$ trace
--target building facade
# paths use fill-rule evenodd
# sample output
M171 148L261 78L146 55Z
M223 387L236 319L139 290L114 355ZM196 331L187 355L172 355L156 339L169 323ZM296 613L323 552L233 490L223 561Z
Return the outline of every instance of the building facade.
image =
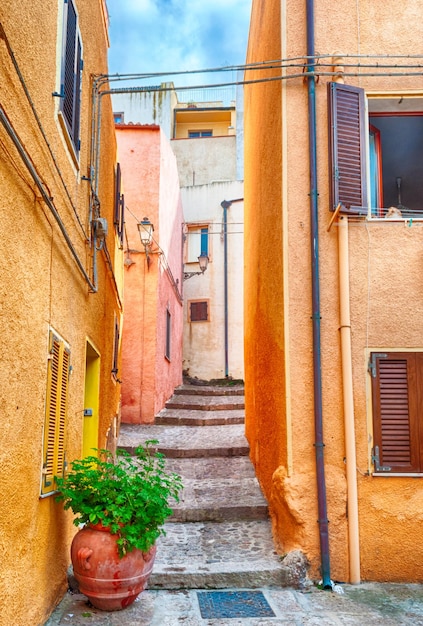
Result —
M244 378L243 355L243 279L243 180L182 187L185 225L184 230L184 319L183 370L187 376L204 380L231 378L239 380ZM202 275L199 271L198 257L202 254L208 257L208 268Z
M122 171L122 189L124 193L126 209L125 228L125 312L122 341L122 421L128 423L151 423L182 380L182 231L183 217L176 161L165 134L155 125L120 125L116 126L119 160ZM151 223L154 229L149 240L145 229L141 226L141 233L147 243L142 244L139 227L142 221Z
M422 36L421 6L413 1L401 8L389 0L381 4L363 0L354 5L340 1L335 8L327 1L253 1L247 63L282 60L271 67L247 72L247 79L262 81L245 87L245 245L246 427L255 469L271 505L275 538L282 552L300 547L310 559L312 577L328 580L422 581L420 536L423 528L422 488L422 440L420 379L423 329L421 311L422 216L421 172L423 95L419 59L409 60Z
M238 102L242 111L242 89L237 92L236 105L224 106L224 102L193 102L179 105L175 112L175 126L172 147L177 159L181 182L184 213L184 322L183 369L186 376L207 380L231 378L244 379L243 325L243 159L239 158L243 137L243 121L238 112ZM199 273L199 255L206 255L208 259L207 271Z
M176 157L183 208L183 251L182 260L185 279L183 286L183 371L188 376L205 380L229 378L244 379L243 336L243 89L239 86L236 90L217 89L176 92L173 83L164 83L158 87L141 87L139 93L130 92L130 98L119 92L114 95L114 106L122 112L115 114L118 129L128 121L128 128L140 121L144 124L158 124L163 132L170 140L171 147ZM203 252L208 258L208 269L200 276L198 257ZM210 91L215 99L206 100Z
M75 531L71 516L55 499L55 476L62 474L67 463L98 448L114 447L120 414L120 340L122 316L123 255L116 216L120 208L115 206L115 165L116 147L110 98L103 99L103 121L97 143L102 149L102 159L96 168L93 158L91 105L93 89L92 76L107 73L108 23L107 11L104 0L52 0L20 3L5 0L0 7L1 84L0 123L1 235L0 239L2 335L0 385L2 420L0 526L2 539L0 573L3 589L0 624L42 624L66 590L70 542Z

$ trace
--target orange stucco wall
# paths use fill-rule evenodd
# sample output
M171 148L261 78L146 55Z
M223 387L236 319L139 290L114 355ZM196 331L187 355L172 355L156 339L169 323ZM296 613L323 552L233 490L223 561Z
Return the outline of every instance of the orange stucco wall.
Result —
M320 562L315 465L312 352L308 129L307 88L301 77L274 83L245 86L245 227L246 428L257 473L271 504L276 541L282 552L302 547L311 561L310 575L318 579ZM421 284L421 221L406 229L403 222L388 223L362 220L349 223L352 358L357 468L361 577L368 580L422 581L422 518L420 478L374 477L370 456L372 425L367 361L370 350L422 349ZM328 233L329 197L327 83L331 78L321 76L316 87L321 316L321 344L326 485L330 540L331 578L349 580L348 521L346 511L347 494L339 321L338 241L336 224ZM413 54L413 43L423 36L421 9L415 2L400 10L398 3L389 0L382 5L362 0L355 5L343 0L334 7L328 0L315 0L316 49L322 55L341 50L346 54ZM306 28L305 3L254 0L247 62L306 55ZM345 81L371 91L418 89L418 85L413 77L359 77L345 77ZM286 74L301 74L301 66L285 69ZM248 77L260 78L264 74L253 71Z
M286 463L286 430L284 388L285 375L284 358L284 297L282 285L283 260L282 247L283 228L280 210L282 200L281 159L282 132L280 114L281 85L279 81L260 84L245 91L245 124L244 139L246 144L244 194L246 206L254 206L254 210L245 210L245 240L244 257L248 274L244 282L245 322L245 335L247 339L258 338L245 343L246 432L251 444L251 455L266 491L270 492L272 475L276 467ZM279 6L274 2L266 13L256 2L253 6L250 41L255 43L254 54L261 59L279 58L281 53L280 38L275 30L274 37L265 36L280 19ZM272 383L278 385L278 392L268 393ZM269 70L258 75L270 77L277 74ZM254 80L259 73L249 72L248 78ZM267 141L272 138L272 149L268 150Z
M129 423L151 423L173 391L182 381L182 304L179 291L181 283L182 210L175 157L171 151L168 141L158 126L120 125L116 128L126 206L126 232L130 263L125 265L125 316L122 349L122 421ZM154 226L154 239L148 262L139 235L136 224L147 216ZM165 357L166 327L166 310L171 314L171 351L170 360Z
M21 626L43 624L67 588L66 574L69 558L69 545L75 530L71 516L52 496L40 499L43 433L45 414L49 328L53 328L70 346L72 373L70 377L66 441L66 456L68 461L81 456L85 374L86 342L88 338L100 353L100 414L98 446L105 447L110 428L118 418L120 389L111 378L114 316L121 317L118 293L103 252L97 255L98 275L98 293L89 293L88 286L76 264L57 224L5 129L0 125L1 234L0 239L0 282L1 332L0 409L2 417L0 465L0 581L2 589L0 604L0 624ZM100 0L76 0L85 60L82 83L81 146L79 165L71 157L57 115L58 100L51 95L57 90L60 59L58 48L62 25L60 14L63 2L25 1L17 7L15 1L5 0L0 7L1 36L0 40L2 97L0 104L25 149L56 208L76 253L89 275L91 263L88 216L89 183L80 178L88 174L91 121L91 75L107 72L107 47ZM114 128L110 100L104 99L101 137L102 159L99 175L100 213L113 225L113 173L115 154ZM33 105L32 110L11 58L13 54ZM115 240L112 227L106 243L114 259ZM120 270L116 265L113 272L118 276Z

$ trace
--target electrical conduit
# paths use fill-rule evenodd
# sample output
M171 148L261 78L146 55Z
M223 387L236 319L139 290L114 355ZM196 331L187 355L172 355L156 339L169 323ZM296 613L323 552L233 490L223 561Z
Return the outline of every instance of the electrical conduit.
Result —
M349 274L348 227L348 217L340 217L338 228L339 268L340 308L340 326L344 414L346 461L347 491L348 523L349 555L350 582L356 584L360 582L360 561L359 538L358 507L356 465L355 435L352 375L351 336L350 307Z
M62 221L50 197L45 189L44 185L31 161L31 160L2 107L0 107L0 121L4 127L15 146L24 163L41 194L46 204L49 208L55 219L64 237L68 247L81 273L84 277L90 289L95 292L97 290L86 271L73 245Z

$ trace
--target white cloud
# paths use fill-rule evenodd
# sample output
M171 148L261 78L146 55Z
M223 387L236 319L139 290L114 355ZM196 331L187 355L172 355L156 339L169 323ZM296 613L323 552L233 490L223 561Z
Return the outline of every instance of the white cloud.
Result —
M111 47L109 57L109 68L111 73L124 73L164 71L168 72L199 69L244 63L245 57L251 6L251 0L109 0ZM194 84L198 82L198 78L193 77Z

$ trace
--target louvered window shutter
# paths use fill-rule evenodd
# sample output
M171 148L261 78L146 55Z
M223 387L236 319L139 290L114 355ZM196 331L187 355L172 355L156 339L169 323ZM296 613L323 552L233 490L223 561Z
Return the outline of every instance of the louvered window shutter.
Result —
M199 301L197 302L190 302L190 322L201 321L208 321L208 301Z
M69 132L75 148L79 150L80 97L81 87L82 55L82 47L78 29L78 19L75 7L72 0L66 2L67 7L66 16L66 24L63 77L63 82L62 89L63 93L62 110Z
M124 219L124 196L121 192L122 189L121 172L120 164L118 162L116 167L115 184L115 192L114 215L114 223L117 236L118 235L121 246L123 243Z
M65 467L65 437L67 404L69 377L70 353L62 341L51 332L50 337L50 355L48 365L46 411L44 435L43 464L43 471L41 493L44 495L55 491L55 484L54 477L63 475Z
M371 358L374 441L373 455L375 463L375 470L389 473L404 472L418 472L422 471L420 456L419 414L422 415L420 385L423 381L423 355L419 353L388 353L384 354L372 353Z
M339 203L354 212L367 213L366 156L366 134L365 107L364 90L356 87L335 83L328 83L328 89L330 144L331 205L333 211Z

